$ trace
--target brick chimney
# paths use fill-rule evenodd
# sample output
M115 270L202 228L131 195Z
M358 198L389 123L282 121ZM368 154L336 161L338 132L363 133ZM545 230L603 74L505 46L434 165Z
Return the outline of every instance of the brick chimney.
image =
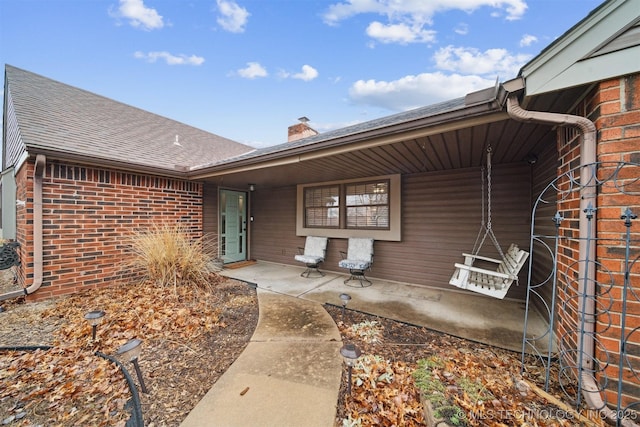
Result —
M309 120L308 118L303 116L298 119L301 122L294 125L288 127L288 142L292 142L304 138L311 136L317 135L319 133L310 127L307 123Z

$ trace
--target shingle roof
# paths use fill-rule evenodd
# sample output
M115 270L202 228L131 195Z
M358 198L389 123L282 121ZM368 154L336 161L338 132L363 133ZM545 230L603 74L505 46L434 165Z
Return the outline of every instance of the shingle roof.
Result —
M272 154L281 153L305 147L320 146L331 141L356 135L400 124L435 116L446 113L461 110L466 106L465 101L465 97L458 98L423 107L418 108L361 123L293 141L273 146L262 148L230 158L224 159L220 161L208 164L202 163L193 169L201 169L223 165L226 163L262 157Z
M143 167L173 170L204 163L217 163L224 159L254 151L251 147L170 119L91 93L6 64L6 90L10 94L23 142L29 151L40 151L85 157ZM179 146L175 143L178 134Z

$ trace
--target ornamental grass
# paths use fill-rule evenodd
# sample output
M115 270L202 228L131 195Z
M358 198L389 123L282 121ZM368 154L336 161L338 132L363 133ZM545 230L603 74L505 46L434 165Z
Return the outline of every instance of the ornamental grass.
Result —
M159 286L194 285L204 287L210 283L210 274L216 269L212 267L217 254L217 246L213 239L194 236L187 226L177 223L162 223L154 224L148 228L136 230L130 237L128 244L130 253L126 264L129 269L141 275L143 279Z

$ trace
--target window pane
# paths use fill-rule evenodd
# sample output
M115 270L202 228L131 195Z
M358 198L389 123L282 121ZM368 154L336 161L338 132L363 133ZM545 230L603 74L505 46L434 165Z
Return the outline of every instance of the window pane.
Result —
M339 186L335 185L336 186L316 187L306 188L304 196L305 202L305 227L339 227Z
M360 228L389 229L389 181L379 181L377 182L346 184L346 228Z

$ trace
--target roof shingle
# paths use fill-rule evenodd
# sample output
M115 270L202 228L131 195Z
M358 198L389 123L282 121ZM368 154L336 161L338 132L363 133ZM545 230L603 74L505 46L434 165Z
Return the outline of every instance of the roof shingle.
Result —
M144 167L171 170L181 169L204 163L214 163L253 151L251 147L170 119L44 77L6 64L6 89L10 93L23 142L30 152L44 151L90 158Z

